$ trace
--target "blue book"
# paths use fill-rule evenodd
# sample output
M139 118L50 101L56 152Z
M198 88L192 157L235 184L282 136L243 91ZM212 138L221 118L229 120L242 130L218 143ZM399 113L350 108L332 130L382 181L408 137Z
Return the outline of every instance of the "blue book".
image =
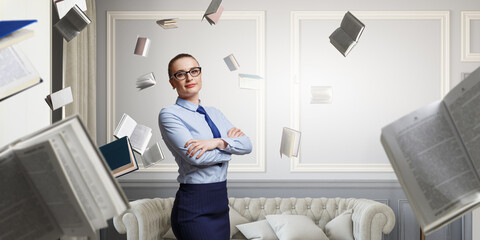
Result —
M101 152L109 166L114 176L118 177L136 170L138 170L138 165L129 140L128 137L123 137L121 138L102 146L99 148Z
M3 20L5 21L0 21L0 38L1 38L14 32L22 28L35 22L37 22L37 20Z

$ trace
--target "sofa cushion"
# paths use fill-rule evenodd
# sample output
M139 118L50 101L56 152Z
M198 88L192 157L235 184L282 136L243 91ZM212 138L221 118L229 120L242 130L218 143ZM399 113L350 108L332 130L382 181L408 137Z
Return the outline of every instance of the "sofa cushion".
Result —
M252 240L250 239L259 240L278 240L278 239L275 233L269 224L267 220L261 220L259 221L237 225L237 227L247 239Z
M329 240L325 234L320 227L315 224L312 219L306 216L302 215L267 215L266 218L269 224L274 231L277 237L281 240Z
M336 217L325 225L325 232L327 236L330 240L354 240L353 233L352 209L349 209L338 216Z

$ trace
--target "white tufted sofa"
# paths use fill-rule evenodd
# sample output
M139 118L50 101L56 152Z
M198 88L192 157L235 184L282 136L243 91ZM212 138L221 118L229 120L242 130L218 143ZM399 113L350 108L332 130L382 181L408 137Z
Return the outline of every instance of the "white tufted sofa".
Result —
M387 234L391 232L395 224L395 217L391 208L384 204L371 200L365 199L343 198L229 198L229 205L239 213L250 221L264 220L266 215L287 213L292 214L305 215L310 217L325 231L325 224L346 210L353 209L352 219L353 223L353 235L356 240L381 240L383 234ZM162 237L170 228L170 216L174 198L156 198L152 199L142 199L130 202L132 208L113 219L114 225L117 231L122 234L126 233L128 240L140 240L163 239ZM231 238L234 239L245 239L239 232Z

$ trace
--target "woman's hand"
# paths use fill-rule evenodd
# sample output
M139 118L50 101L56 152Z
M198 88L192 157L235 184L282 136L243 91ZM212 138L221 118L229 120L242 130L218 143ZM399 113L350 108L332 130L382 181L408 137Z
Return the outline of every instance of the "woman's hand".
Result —
M245 134L239 129L234 127L230 129L227 134L227 137L232 138L243 136Z
M213 139L203 140L191 139L185 144L185 148L186 147L190 146L187 151L187 155L191 156L190 157L194 156L200 149L200 153L196 156L197 159L201 157L205 152L205 151L212 150L217 148L221 149L225 149L227 144L226 143L226 142L219 138L215 138Z

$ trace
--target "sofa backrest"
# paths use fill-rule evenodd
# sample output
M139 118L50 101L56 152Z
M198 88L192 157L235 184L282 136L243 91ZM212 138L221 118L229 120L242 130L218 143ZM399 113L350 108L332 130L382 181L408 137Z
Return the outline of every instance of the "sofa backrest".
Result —
M349 209L353 209L356 199L352 198L281 198L237 198L231 197L229 200L229 205L235 209L240 214L250 221L256 221L264 219L266 215L279 214L285 214L304 215L310 217L319 226L325 231L325 225L334 218Z

